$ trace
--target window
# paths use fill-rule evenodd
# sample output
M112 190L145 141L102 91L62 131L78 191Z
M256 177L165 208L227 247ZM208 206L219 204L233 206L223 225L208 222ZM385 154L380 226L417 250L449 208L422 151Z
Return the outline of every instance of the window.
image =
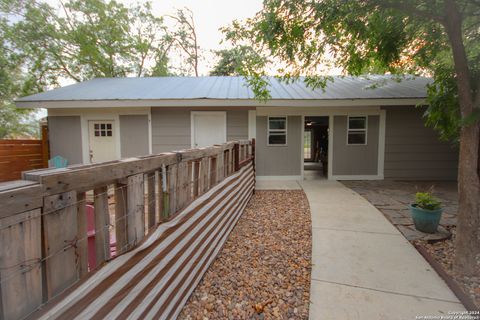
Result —
M111 123L95 123L94 126L94 133L95 137L103 137L108 136L106 137L111 137L113 132Z
M367 116L350 116L348 117L347 140L347 145L367 145Z
M268 117L268 145L287 145L287 117Z

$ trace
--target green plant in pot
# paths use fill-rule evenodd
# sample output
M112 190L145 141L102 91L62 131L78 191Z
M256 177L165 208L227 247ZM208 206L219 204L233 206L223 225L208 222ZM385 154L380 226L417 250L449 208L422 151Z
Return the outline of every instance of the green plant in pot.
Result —
M429 192L417 192L415 198L415 203L409 206L414 223L417 230L427 233L436 233L441 217L443 210L441 202L436 198Z

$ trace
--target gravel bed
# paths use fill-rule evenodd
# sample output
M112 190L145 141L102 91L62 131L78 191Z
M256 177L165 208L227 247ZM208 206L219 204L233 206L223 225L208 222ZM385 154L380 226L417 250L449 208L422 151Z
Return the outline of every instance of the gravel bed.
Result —
M280 191L257 191L249 203L244 213L230 235L218 257L210 267L182 310L178 319L308 319L309 297L311 270L311 222L308 201L303 191L298 190Z
M443 268L460 286L464 292L470 296L479 309L480 307L480 270L478 270L478 276L470 277L458 275L453 269L453 263L455 255L454 241L456 228L451 226L450 231L452 234L452 238L447 240L431 243L424 241L414 241L417 245L419 244L427 250Z

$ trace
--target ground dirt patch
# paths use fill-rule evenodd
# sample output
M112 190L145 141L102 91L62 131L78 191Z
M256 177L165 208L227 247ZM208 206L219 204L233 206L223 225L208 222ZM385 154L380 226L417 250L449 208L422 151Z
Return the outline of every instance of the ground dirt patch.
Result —
M308 319L309 298L311 271L311 217L307 199L302 190L286 191L257 191L249 203L244 213L229 237L224 247L191 296L181 313L178 319Z

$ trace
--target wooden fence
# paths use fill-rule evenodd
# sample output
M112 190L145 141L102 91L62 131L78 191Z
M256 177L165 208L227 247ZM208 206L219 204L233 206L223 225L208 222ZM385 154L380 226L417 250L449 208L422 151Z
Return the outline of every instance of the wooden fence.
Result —
M133 158L90 165L71 166L65 169L39 170L24 173L24 179L0 188L0 314L1 319L16 319L28 316L49 318L62 317L70 318L74 315L90 316L116 311L116 315L132 312L131 317L144 318L138 310L124 311L121 306L131 306L132 300L122 301L138 282L147 285L141 293L154 292L163 303L155 305L156 314L176 316L203 273L215 257L250 197L254 182L254 141L239 141L211 147ZM95 221L95 247L96 265L88 265L86 204L93 204ZM90 303L107 290L114 300L103 300L102 308L86 314L82 311L94 308ZM164 268L156 274L156 282L145 283L142 279L151 275L152 268ZM116 258L110 255L111 236L116 238ZM117 307L112 309L111 302L117 302ZM206 229L199 229L200 225L209 225ZM42 312L35 311L46 304ZM96 288L88 296L89 288ZM227 219L221 223L217 219Z
M42 126L42 139L40 140L13 139L5 140L0 140L0 182L16 180L21 178L21 173L24 171L48 167L49 152L48 145L48 137L47 126Z

